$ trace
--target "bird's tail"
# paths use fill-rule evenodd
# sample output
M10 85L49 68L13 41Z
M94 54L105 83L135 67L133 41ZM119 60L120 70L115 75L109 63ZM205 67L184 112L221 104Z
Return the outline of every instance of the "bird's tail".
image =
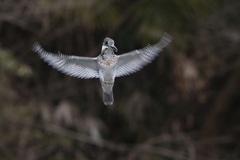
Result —
M103 92L103 101L105 105L113 105L114 100L113 96L113 92L112 91L108 93L107 92Z

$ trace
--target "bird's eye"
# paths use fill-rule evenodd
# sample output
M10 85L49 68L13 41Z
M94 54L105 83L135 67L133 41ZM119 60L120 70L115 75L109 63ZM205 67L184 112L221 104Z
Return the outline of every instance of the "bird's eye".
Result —
M108 41L107 42L106 40L105 45L108 45Z

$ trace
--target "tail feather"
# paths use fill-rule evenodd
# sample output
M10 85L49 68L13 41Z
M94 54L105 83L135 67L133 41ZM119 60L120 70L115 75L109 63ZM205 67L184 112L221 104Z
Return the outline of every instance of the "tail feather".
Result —
M113 95L113 93L112 92L108 93L104 92L103 95L103 101L105 105L113 105L114 100Z

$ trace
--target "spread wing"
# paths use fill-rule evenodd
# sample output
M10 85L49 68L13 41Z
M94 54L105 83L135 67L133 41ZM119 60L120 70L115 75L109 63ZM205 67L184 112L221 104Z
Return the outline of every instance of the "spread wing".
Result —
M61 54L62 53L56 54L50 53L44 50L39 44L40 43L35 43L33 46L33 51L39 54L41 58L54 68L68 75L79 78L86 78L84 79L91 78L99 78L97 62L97 58L84 57L74 56L69 56Z
M164 33L164 34L160 41L157 43L153 45L149 45L141 49L132 51L118 56L117 66L116 71L116 77L119 77L128 75L134 73L138 71L142 68L149 63L153 61L153 60L158 54L160 52L170 43L172 39L171 36L166 33Z

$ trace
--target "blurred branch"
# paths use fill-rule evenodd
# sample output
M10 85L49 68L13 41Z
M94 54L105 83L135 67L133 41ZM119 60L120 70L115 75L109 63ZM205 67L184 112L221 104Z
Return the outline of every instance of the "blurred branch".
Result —
M55 125L49 125L44 128L48 131L53 132L59 135L63 136L80 141L84 143L86 143L94 145L102 148L106 148L113 151L118 152L124 152L129 153L128 156L128 160L132 160L136 157L141 157L144 155L149 155L147 154L163 156L174 159L186 159L190 160L199 159L214 160L218 160L217 158L209 157L201 155L195 153L196 151L195 147L190 138L182 134L177 134L176 136L172 135L165 135L154 137L150 139L145 142L132 146L131 146L124 144L117 144L110 141L104 140L103 139L99 142L84 134L82 134L78 132L71 131ZM173 142L177 141L184 144L187 150L188 156L182 151L173 151L175 150L159 147L154 147L154 145L158 145L162 143L166 143Z
M121 152L128 153L127 156L128 160L133 160L138 157L142 157L144 155L154 155L163 156L172 159L180 159L193 160L197 159L214 160L220 160L217 158L202 155L196 153L196 149L194 144L190 138L185 135L181 134L171 135L163 135L151 138L148 140L142 143L134 145L118 144L120 143L117 144L113 142L102 139L101 141L95 141L94 139L87 135L72 131L66 129L55 125L47 125L45 128L47 131L55 133L59 135L63 136L80 141L81 142L97 146L101 148L106 148L112 151L117 152ZM171 142L178 142L185 145L185 147L184 147L179 150L169 149L161 147L156 146L165 143L169 143ZM215 143L215 139L211 138L209 138L206 142L201 140L200 142L197 142L198 145L204 143ZM232 140L231 136L229 137L220 137L216 139L218 139L223 143L227 140L226 142L229 142L229 140ZM182 150L187 149L187 154Z
M184 159L193 160L196 158L195 147L191 141L188 137L182 134L177 134L176 136L164 135L159 136L151 138L148 140L138 145L135 146L129 156L129 160L134 159L134 157L138 156L143 150L152 150L154 145L158 145L164 143L168 143L176 141L184 143L188 151L188 157L183 153L180 152L174 153L174 151L170 150L165 150L164 148L164 152L162 152L162 148L160 149L160 153L165 156L168 157L175 159Z
M62 136L65 136L82 142L94 145L100 147L106 148L113 151L122 152L128 152L132 151L132 148L137 148L135 147L124 144L116 144L110 141L103 140L103 139L99 142L86 135L82 134L81 134L78 132L71 131L60 127L55 125L47 125L45 129L51 132L53 132ZM162 148L158 148L144 144L145 145L136 145L139 146L137 150L143 154L152 154L159 155L171 158L178 159L186 159L187 157L182 154L180 154L177 152L173 151L169 149ZM157 137L156 139L154 138L150 140L150 141L158 139L162 139L162 137ZM134 156L142 156L138 154Z

